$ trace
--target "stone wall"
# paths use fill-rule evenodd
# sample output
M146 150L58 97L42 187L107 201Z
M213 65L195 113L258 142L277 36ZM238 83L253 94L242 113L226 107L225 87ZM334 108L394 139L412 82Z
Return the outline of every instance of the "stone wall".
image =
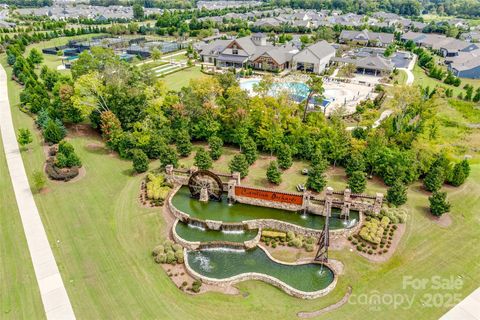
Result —
M185 249L184 255L185 264L187 272L195 279L201 279L203 283L225 287L230 286L243 281L252 280L260 280L275 286L292 296L304 299L313 299L321 297L332 291L335 287L338 279L336 274L334 271L334 278L331 284L325 288L314 292L305 292L294 288L276 278L269 275L258 273L247 273L241 274L225 279L220 279L210 278L202 275L193 270L189 265L188 260L187 252ZM260 247L261 249L265 251L268 257L277 263L288 265L297 265L313 263L315 262L286 263L279 261L273 258L267 251Z
M302 210L302 206L298 205L279 202L269 201L255 198L235 196L235 201L246 204L257 206L267 207L285 210L292 211L298 211Z

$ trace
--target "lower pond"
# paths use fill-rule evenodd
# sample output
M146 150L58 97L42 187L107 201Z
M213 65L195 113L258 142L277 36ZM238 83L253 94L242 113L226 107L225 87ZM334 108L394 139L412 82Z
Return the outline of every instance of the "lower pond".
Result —
M312 263L300 265L289 265L281 264L271 260L263 250L257 247L251 250L213 249L208 249L196 251L189 251L187 254L188 263L193 270L206 277L217 279L225 279L234 276L247 273L259 273L271 276L298 290L306 292L314 292L325 288L334 281L334 274L331 269L323 265Z

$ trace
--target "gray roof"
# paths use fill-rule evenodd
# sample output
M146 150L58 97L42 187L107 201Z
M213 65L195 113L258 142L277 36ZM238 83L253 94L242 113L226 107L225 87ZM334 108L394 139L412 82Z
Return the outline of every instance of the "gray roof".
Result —
M394 39L394 34L384 33L371 32L367 30L359 31L346 30L342 30L341 34L340 35L340 39L349 40L357 40L374 41L378 41L382 43L387 44L392 43Z
M450 66L456 70L459 71L469 70L480 66L480 49L479 49L468 52L460 52L458 56L456 57L451 58L451 62Z
M332 45L325 41L320 41L306 48L295 55L294 59L298 61L306 62L311 63L315 63L329 55L334 55L336 50Z
M343 63L349 63L353 64L358 68L362 68L375 70L388 71L393 71L394 67L393 63L389 60L388 60L381 56L370 56L368 57L360 58L356 59L352 58L334 58L331 60Z

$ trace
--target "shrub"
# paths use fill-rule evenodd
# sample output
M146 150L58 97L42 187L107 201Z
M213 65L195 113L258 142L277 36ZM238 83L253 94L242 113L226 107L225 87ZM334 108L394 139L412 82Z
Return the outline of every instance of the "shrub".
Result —
M204 170L210 169L212 166L212 159L209 153L208 154L204 148L200 148L196 153L196 154L194 158L194 165L198 167L199 169Z
M162 253L155 256L154 261L157 263L162 263L162 264L167 262L167 255L164 253Z
M166 184L164 176L162 174L158 175L152 173L148 173L146 178L147 182L146 184L147 192L147 198L153 200L160 200L161 204L167 198L169 191L170 193L171 187Z
M43 172L35 170L34 170L33 174L33 178L34 186L37 192L41 191L45 186L46 182L45 176Z
M316 242L316 238L314 237L307 237L305 240L306 243L309 244L314 244ZM350 239L348 240L351 240L351 236L349 237Z
M282 180L281 176L281 172L276 161L271 161L268 167L266 174L267 180L272 183L279 185L280 184Z
M202 285L202 281L200 280L195 280L192 284L192 291L196 293L198 293L199 292Z
M381 235L383 234L384 230L382 223L377 219L373 218L372 219L364 224L359 233L360 237L365 240L372 243L376 243L377 244L381 242Z
M210 151L210 155L213 160L218 160L222 154L223 152L223 140L215 135L208 140L209 144Z
M178 251L182 252L183 251L183 247L179 244L174 244L173 243L172 248L174 252L180 252Z
M21 146L23 147L29 144L33 141L33 138L30 130L26 128L20 128L18 131L18 133L17 140L20 145Z
M72 179L77 176L78 176L79 172L78 167L74 167L66 169L64 169L60 168L55 165L55 158L51 157L47 159L45 170L47 174L51 179L55 180L68 181Z
M450 204L446 199L446 192L434 192L431 197L429 197L430 206L430 210L433 215L438 217L442 215L450 210Z
M362 251L362 246L361 245L357 245L357 247L356 247L358 251Z
M172 264L172 263L176 262L176 258L175 253L171 250L170 250L166 252L166 261L168 264Z
M271 244L272 248L276 248L277 246L277 242L275 241L274 240Z
M174 254L176 261L176 262L180 264L184 263L184 257L183 250L179 250L181 251L176 251Z
M262 230L262 236L266 237L267 238L279 238L283 239L287 237L287 234L283 232L277 231L266 230Z
M232 173L235 172L239 172L242 179L248 175L248 168L249 164L248 164L244 154L236 154L230 162L229 164L229 168Z
M287 234L287 240L289 241L294 239L295 237L295 233L292 231L288 231Z
M305 246L305 250L308 252L310 252L314 251L314 244L312 244L306 243Z
M292 240L292 245L296 247L297 248L301 248L302 246L302 240L300 238L296 238Z
M46 142L55 143L53 144L58 143L65 137L66 133L66 131L63 125L59 119L55 120L49 119L46 124L45 128L43 131L43 135Z
M132 151L132 163L134 171L138 173L146 172L148 170L149 162L147 155L141 150L139 149L135 149L133 150Z
M152 254L153 256L157 256L157 255L165 253L165 250L163 245L159 245L157 246L153 249Z

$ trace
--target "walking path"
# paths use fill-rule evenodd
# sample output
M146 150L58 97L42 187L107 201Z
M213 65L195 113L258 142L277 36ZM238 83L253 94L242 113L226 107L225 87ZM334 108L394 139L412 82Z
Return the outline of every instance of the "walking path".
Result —
M410 70L406 68L400 68L397 70L401 70L405 72L406 72L407 76L407 79L405 84L408 85L412 85L414 81L414 76L411 70Z
M21 156L16 138L15 130L13 124L8 96L7 81L7 75L3 67L0 64L0 128L8 167L14 190L16 200L19 210L38 285L47 319L76 319L60 274L36 205L31 191Z
M439 319L442 320L480 320L480 288L477 289L449 311Z

